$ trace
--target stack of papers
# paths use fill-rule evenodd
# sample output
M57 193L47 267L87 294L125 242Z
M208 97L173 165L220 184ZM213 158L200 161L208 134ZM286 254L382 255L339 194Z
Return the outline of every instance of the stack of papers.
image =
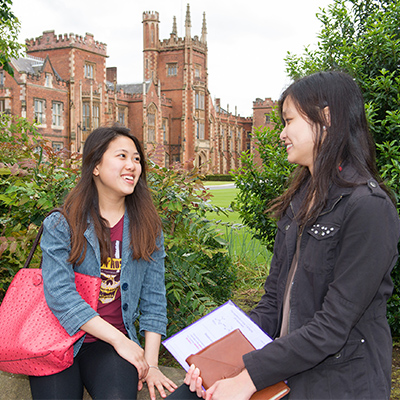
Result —
M236 329L240 329L242 333L256 349L260 349L273 340L264 332L237 306L230 300L224 304L171 337L162 342L167 349L182 366L187 371L190 367L185 360L189 356L198 352L210 344L232 332Z

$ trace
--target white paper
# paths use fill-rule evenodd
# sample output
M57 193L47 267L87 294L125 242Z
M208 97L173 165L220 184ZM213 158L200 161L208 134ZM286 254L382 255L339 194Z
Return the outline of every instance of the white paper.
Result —
M187 371L189 367L185 360L190 354L195 354L202 349L236 329L240 329L242 333L256 349L260 349L273 340L264 332L237 306L230 300L224 304L171 337L162 342L167 349L182 366Z

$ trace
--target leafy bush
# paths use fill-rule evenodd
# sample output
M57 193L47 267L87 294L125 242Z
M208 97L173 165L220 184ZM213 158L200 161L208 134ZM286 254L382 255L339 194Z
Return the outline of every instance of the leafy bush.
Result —
M400 33L398 26L400 15L400 0L335 0L317 15L322 24L322 29L318 36L318 46L314 51L306 48L302 57L288 53L286 60L287 72L292 79L320 70L341 69L352 75L363 92L369 125L378 147L378 164L380 171L387 180L398 198L400 194L398 182L398 165L399 157L397 139L400 133L400 113L399 109L400 89L400 79L398 71L400 52ZM400 284L400 266L398 262L392 274L395 287L395 291L388 304L390 322L393 336L400 337L400 305L398 288Z
M288 177L293 169L293 165L288 162L285 148L281 146L278 133L283 128L276 110L273 110L271 114L271 120L274 124L274 128L263 128L255 129L254 136L256 141L256 145L262 161L262 165L258 166L255 161L253 154L247 152L242 154L241 159L241 167L232 173L236 186L239 190L236 200L236 205L242 220L251 230L254 238L258 239L266 245L269 251L273 251L273 247L276 231L276 223L265 212L268 207L268 203L283 192Z
M223 174L215 174L213 175L207 175L203 177L202 178L203 181L233 181L233 179L231 175Z
M149 175L149 184L153 192L153 197L163 222L166 251L166 281L168 304L169 334L176 332L194 321L216 306L230 298L235 278L235 274L232 261L227 252L227 245L213 223L206 218L206 211L220 212L220 208L211 206L209 201L210 195L204 188L196 171L186 171L182 169L167 169L153 165Z
M377 145L379 153L379 165L382 176L388 185L395 192L397 203L397 209L400 214L400 211L400 144L398 141L394 140L390 142L385 142ZM400 307L400 286L395 284L393 294L388 303L387 315L392 332L394 336L399 337L400 335L400 317L399 313ZM400 281L400 268L398 262L392 272L392 278L395 283L399 283ZM398 246L400 253L400 242Z
M79 158L62 152L56 152L43 141L34 126L22 118L4 114L0 114L0 142L2 150L2 158L0 166L0 300L4 294L15 273L23 266L38 229L46 214L61 203L64 196L75 183L77 176L77 162ZM33 261L39 263L39 255Z
M210 194L205 191L196 171L172 170L158 167L149 162L149 184L157 208L162 219L167 253L166 264L166 277L168 304L168 313L170 321L169 334L174 333L230 297L235 277L231 259L228 254L226 244L212 223L204 217L207 210L219 211L218 207L212 207L208 201ZM81 155L63 151L56 152L42 140L35 127L24 119L0 114L0 141L2 148L2 162L0 166L0 300L4 294L15 273L23 266L39 227L48 212L62 203L65 196L78 180ZM38 264L40 253L35 258L34 263Z

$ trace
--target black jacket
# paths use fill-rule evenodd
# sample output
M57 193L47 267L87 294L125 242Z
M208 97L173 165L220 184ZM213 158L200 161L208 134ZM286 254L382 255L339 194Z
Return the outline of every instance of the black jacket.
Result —
M386 316L386 303L392 292L393 286L390 273L398 258L397 247L400 234L400 223L396 209L388 197L373 178L352 188L331 187L327 204L315 223L305 228L300 241L300 256L292 288L290 303L289 335L277 339L260 350L244 355L245 366L258 390L282 380L287 380L291 390L290 399L388 399L390 395L392 340ZM279 222L270 272L265 284L265 294L250 316L258 325L272 337L279 335L281 323L283 298L289 269L295 252L298 227L293 217L300 204L300 197L296 196L286 213ZM343 172L353 182L360 179L351 167L346 167Z

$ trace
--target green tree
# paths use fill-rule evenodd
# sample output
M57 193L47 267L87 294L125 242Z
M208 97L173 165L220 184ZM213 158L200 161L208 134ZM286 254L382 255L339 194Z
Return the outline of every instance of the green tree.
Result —
M60 204L64 196L75 183L78 175L78 166L80 155L71 155L66 151L56 152L43 140L33 124L29 123L26 119L0 113L0 145L1 149L0 176L0 301L15 273L22 267L26 259L33 240L44 217L50 210Z
M318 38L318 44L315 49L305 48L302 55L288 54L285 61L289 77L295 79L320 70L343 70L353 76L363 93L369 125L377 144L377 163L382 175L395 194L398 200L397 207L400 212L400 145L398 138L400 131L400 76L399 72L400 50L400 0L335 0L325 9L321 9L317 16L322 25ZM264 205L271 198L271 193L265 189L265 194L260 194L259 183L242 185L238 201L245 223L254 228L256 235L264 235L269 246L271 242L271 223L265 222ZM243 157L248 171L240 171L244 177L238 177L237 182L248 179L252 175L272 185L277 196L282 192L282 176L276 174L273 168L274 162L283 176L287 176L288 168L281 168L285 164L274 161L282 155L278 146L270 147L274 143L270 134L264 134L263 139L259 141L259 150L262 155L264 165L259 170L249 162L249 155ZM395 285L394 293L388 304L388 314L392 332L396 336L400 336L400 268L398 263L392 274ZM246 211L254 206L252 218L261 220L265 228L259 228L246 217ZM269 154L265 152L275 149L277 153ZM256 210L257 205L261 208Z
M18 19L11 10L12 0L0 0L0 66L13 77L14 71L10 64L12 58L18 58L26 47L23 45L18 43L18 36L20 28L20 23Z
M230 298L235 278L235 268L227 250L227 245L214 225L205 218L208 210L219 212L220 208L212 206L208 201L211 195L204 188L196 171L160 168L149 161L148 180L155 204L161 216L167 253L166 262L166 278L169 325L168 331L171 335ZM41 137L34 126L22 118L0 113L0 144L2 155L0 166L0 301L16 272L23 266L39 227L48 212L62 203L65 196L75 184L79 176L81 155L64 151L55 152ZM32 263L39 265L40 251Z
M314 50L306 48L304 54L300 56L288 53L286 59L287 73L292 79L320 70L340 69L351 74L362 90L366 104L370 127L378 144L397 138L400 132L399 117L400 83L399 67L400 53L400 32L399 28L400 8L400 0L336 0L325 10L316 15L323 25L318 37L318 47Z
M286 59L287 71L290 77L295 78L319 70L341 69L353 76L363 93L369 125L377 144L377 161L380 172L396 195L398 212L400 209L399 163L400 155L398 138L400 133L400 76L399 72L400 50L400 32L399 28L400 0L335 0L328 8L317 15L322 24L318 45L315 50L305 49L305 53L300 57L289 53ZM392 332L396 336L400 336L400 267L398 262L392 274L395 286L393 295L388 304L388 314Z
M283 192L287 178L294 167L287 160L287 155L286 150L280 143L279 134L283 127L275 109L270 116L274 126L273 128L265 128L259 127L254 130L253 135L254 140L262 161L261 166L258 166L254 159L254 154L247 152L242 154L241 159L241 167L232 173L232 175L239 192L236 198L236 207L244 224L251 228L252 236L265 244L269 251L273 251L274 242L276 231L276 223L264 212L268 207L268 203Z

